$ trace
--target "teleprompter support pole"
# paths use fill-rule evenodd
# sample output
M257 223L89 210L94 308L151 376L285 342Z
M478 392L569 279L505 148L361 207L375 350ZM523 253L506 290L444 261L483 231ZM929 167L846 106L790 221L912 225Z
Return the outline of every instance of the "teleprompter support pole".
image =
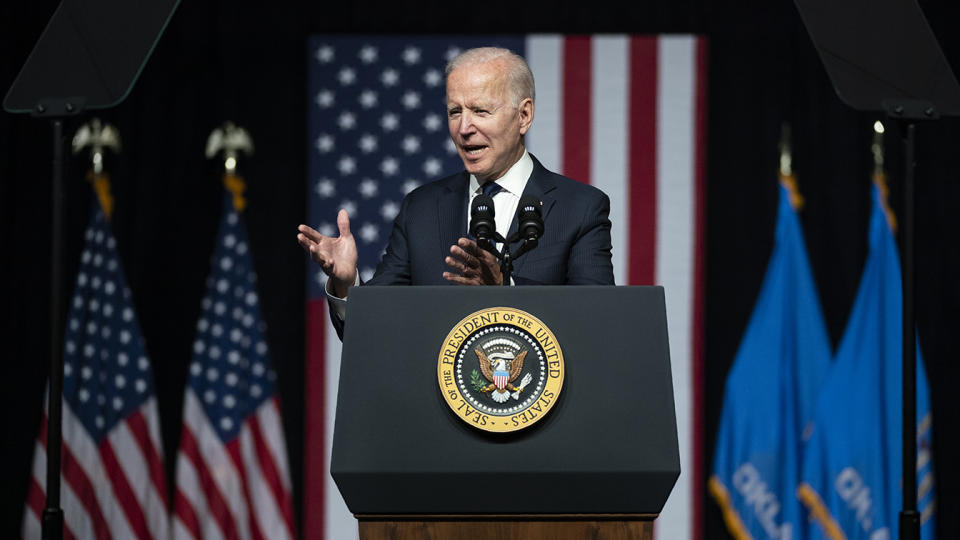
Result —
M63 118L54 118L53 123L53 163L51 269L50 342L49 358L50 366L50 381L48 393L48 418L47 441L46 501L42 517L41 528L43 540L61 540L63 536L63 512L60 506L60 475L61 465L63 364L62 359L64 328L63 323L63 272L65 192L63 181Z
M903 404L902 433L903 506L899 518L900 540L918 540L920 536L920 518L917 508L916 455L916 336L915 295L915 154L915 124L910 122L905 125L906 131L904 136L905 160L904 207L902 265L903 270L902 289L903 300L902 381Z

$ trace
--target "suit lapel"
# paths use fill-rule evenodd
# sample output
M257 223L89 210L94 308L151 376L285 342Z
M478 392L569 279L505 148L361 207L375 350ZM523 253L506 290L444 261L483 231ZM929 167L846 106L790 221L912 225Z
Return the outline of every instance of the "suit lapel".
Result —
M469 182L465 172L452 178L443 189L437 201L438 205L437 213L438 217L439 262L445 271L447 266L442 262L449 253L450 248L461 237L466 236L467 232L466 213L467 213L468 189Z
M548 223L548 216L555 202L552 192L556 186L555 181L551 173L545 169L535 157L531 154L534 166L532 173L524 189L523 195L531 195L537 198L541 203L541 213L544 223ZM529 254L522 256L514 262L514 270L515 272L522 268ZM516 214L512 221L508 236L514 234L518 229L518 222ZM521 244L517 243L517 250Z

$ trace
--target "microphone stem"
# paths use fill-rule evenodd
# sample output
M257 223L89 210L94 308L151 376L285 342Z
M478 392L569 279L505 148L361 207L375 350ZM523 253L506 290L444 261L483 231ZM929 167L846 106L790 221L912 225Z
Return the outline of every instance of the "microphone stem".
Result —
M512 256L510 252L508 243L504 242L501 261L502 285L509 286L513 268Z

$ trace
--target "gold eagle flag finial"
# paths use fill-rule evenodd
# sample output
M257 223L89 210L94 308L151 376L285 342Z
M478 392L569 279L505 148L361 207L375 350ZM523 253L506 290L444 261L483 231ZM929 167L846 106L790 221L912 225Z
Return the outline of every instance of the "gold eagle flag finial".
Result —
M779 154L779 181L788 191L790 204L794 210L802 210L805 201L804 198L799 192L797 181L792 168L792 152L791 129L789 123L785 122L781 126L781 136L778 144Z
M228 121L221 127L215 128L208 137L206 145L205 154L208 159L213 158L222 152L224 160L224 173L223 180L225 187L232 193L234 208L238 211L243 211L246 204L242 194L245 189L245 184L242 178L236 175L236 170L238 157L241 152L251 156L254 151L254 145L248 132L243 128L235 125Z
M877 187L880 195L880 203L891 231L896 232L898 223L896 216L889 203L889 187L886 178L884 163L884 146L883 141L885 128L882 122L878 120L874 122L873 128L874 132L871 147L871 151L873 156L874 166L872 177L874 183Z
M101 122L100 118L93 118L88 122L82 125L76 132L72 141L72 151L75 155L89 148L91 166L86 175L87 180L91 182L105 216L109 220L112 214L113 204L113 198L110 192L109 175L104 172L103 167L105 150L110 149L117 153L121 151L122 146L118 130L111 124Z

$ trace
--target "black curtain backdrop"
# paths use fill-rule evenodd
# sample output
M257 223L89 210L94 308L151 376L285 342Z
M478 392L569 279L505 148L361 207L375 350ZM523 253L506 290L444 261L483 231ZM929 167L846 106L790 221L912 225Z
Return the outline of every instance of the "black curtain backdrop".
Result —
M865 258L873 115L852 111L838 100L790 0L636 2L625 5L611 1L568 4L494 1L472 6L432 0L422 2L236 4L228 2L182 2L129 98L117 108L97 114L120 128L124 149L107 163L116 202L113 227L155 375L170 489L180 428L183 389L220 209L220 164L202 157L207 134L227 119L249 129L257 154L240 162L248 184L246 217L272 360L278 373L298 516L302 515L304 304L305 258L295 240L295 228L305 217L306 37L312 33L699 33L709 37L707 189L706 318L704 473L709 473L726 375L758 292L772 246L776 204L777 143L781 122L792 123L795 167L806 203L801 218L833 345L840 339L854 298ZM0 466L0 538L18 537L47 372L49 328L51 128L47 122L0 113L0 395L4 433ZM958 453L957 351L960 347L960 255L955 238L960 228L959 121L951 119L919 126L917 149L917 280L919 332L932 389L940 538L960 538ZM6 92L57 4L48 0L13 0L0 4L0 91ZM91 198L84 155L68 162L68 240L64 286L71 295ZM960 61L960 39L949 33L959 10L946 0L921 2L951 62ZM886 144L893 207L902 216L903 151L898 126L889 126ZM705 494L706 476L698 479L705 507L702 538L726 538L719 511ZM78 124L73 120L64 131L71 136Z

